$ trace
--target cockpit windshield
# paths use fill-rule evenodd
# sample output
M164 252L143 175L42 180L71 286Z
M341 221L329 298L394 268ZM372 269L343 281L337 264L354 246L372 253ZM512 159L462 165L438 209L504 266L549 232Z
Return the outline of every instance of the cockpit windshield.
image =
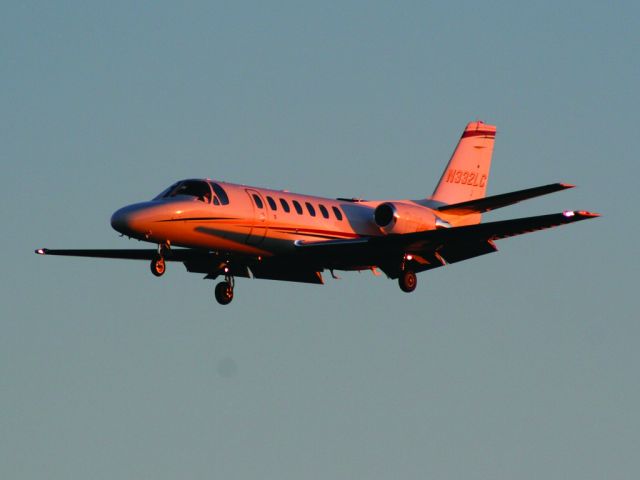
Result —
M196 200L217 205L225 205L229 204L229 199L227 194L223 188L218 184L213 182L202 180L185 180L172 185L160 193L155 199L169 198L173 197L182 196L192 197Z
M159 194L156 199L176 197L179 196L185 196L192 197L196 200L211 204L212 195L212 191L208 182L201 180L184 180L186 181L179 182L173 185Z

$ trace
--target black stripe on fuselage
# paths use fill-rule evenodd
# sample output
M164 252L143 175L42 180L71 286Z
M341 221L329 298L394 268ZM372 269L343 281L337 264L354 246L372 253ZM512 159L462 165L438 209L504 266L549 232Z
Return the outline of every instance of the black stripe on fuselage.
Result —
M207 221L230 220L239 220L239 218L231 217L184 217L186 218L169 219L163 220L159 220L159 222L171 222L192 221Z

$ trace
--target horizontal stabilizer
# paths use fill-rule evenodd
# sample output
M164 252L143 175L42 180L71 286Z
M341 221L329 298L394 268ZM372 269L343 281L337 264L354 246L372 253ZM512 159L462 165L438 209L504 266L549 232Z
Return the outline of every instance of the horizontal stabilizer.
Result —
M531 188L503 194L491 196L454 204L442 206L437 209L439 211L458 215L462 215L487 212L493 210L514 204L519 202L525 200L552 193L574 187L574 185L559 183L554 183L548 185Z

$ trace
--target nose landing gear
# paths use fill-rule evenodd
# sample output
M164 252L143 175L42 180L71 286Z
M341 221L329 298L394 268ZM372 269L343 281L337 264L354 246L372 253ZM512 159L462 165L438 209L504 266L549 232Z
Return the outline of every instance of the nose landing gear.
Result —
M218 302L222 305L226 305L230 303L233 299L234 293L234 281L233 277L229 276L225 276L225 281L218 283L215 288L215 297Z
M159 244L157 252L153 257L150 264L150 269L153 275L157 277L161 276L165 273L166 269L165 254L169 252L170 246L168 240L166 244Z

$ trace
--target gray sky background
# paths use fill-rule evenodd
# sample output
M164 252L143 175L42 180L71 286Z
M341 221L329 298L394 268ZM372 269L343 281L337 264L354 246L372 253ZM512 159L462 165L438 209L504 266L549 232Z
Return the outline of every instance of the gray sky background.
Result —
M0 158L2 165L2 288L0 292L0 477L10 479L268 478L628 479L640 472L640 412L638 293L638 177L637 148L640 8L638 2L287 2L23 2L4 2L0 19ZM604 213L601 219L499 242L500 252L421 275L416 293L402 294L395 282L366 273L348 273L322 287L239 279L234 304L224 309L213 300L212 284L174 264L161 280L150 275L147 263L36 257L34 248L131 248L143 245L117 237L108 222L112 212L123 205L152 197L176 179L200 176L321 195L399 198L429 196L466 122L477 119L499 126L489 192L495 194L557 181L576 183L579 188L495 212L487 220L582 209Z

